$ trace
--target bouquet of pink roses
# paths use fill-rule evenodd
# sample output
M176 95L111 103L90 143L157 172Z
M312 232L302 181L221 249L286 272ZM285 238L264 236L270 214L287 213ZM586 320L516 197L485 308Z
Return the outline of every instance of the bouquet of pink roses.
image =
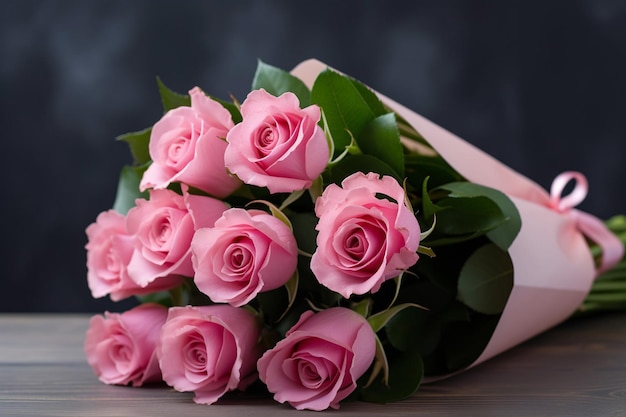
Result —
M346 397L388 403L415 393L424 377L442 377L472 366L570 316L589 291L597 268L608 269L622 258L623 244L600 220L572 208L587 191L582 175L568 172L557 179L551 195L445 131L356 81L315 61L307 61L290 73L260 62L250 92L243 101L212 98L196 87L183 96L158 83L165 113L150 129L120 136L129 146L135 162L122 170L114 209L101 213L87 229L88 284L94 297L110 296L113 301L137 296L142 305L123 313L107 313L92 318L85 342L87 358L101 382L136 386L161 380L178 391L194 391L196 403L212 404L229 391L258 386L298 409L337 408ZM520 317L519 307L533 297L537 312ZM577 180L574 193L561 198L566 183ZM561 293L563 304L556 308L550 297ZM530 323L537 314L545 319L542 324ZM568 279L550 278L557 271Z

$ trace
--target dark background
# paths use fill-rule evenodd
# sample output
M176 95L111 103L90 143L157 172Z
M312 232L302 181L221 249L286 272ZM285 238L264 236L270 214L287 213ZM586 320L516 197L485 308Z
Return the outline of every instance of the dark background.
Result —
M580 208L604 218L626 211L625 179L626 47L626 3L620 0L534 1L278 1L5 1L0 2L0 143L2 190L2 261L0 265L0 311L93 311L125 309L127 304L91 299L86 283L84 228L113 203L119 169L131 160L126 146L113 140L118 134L151 126L162 114L155 81L157 75L174 90L184 92L197 84L207 92L227 99L229 92L242 99L248 91L258 59L288 70L306 58L316 57L366 83L478 146L547 188L558 173L571 169L586 173L592 190Z

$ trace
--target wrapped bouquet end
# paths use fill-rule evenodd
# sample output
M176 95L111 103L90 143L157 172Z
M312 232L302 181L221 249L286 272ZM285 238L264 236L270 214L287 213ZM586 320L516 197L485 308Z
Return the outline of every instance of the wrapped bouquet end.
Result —
M187 94L177 94L158 81L165 114L152 127L119 137L129 144L134 163L123 169L113 209L102 213L87 229L88 283L94 297L110 296L114 300L137 296L143 305L124 313L95 316L85 346L89 363L104 383L139 385L158 379L180 391L194 391L196 403L211 404L228 392L258 385L276 400L300 409L322 410L337 407L347 398L386 403L412 396L424 379L446 377L481 362L563 321L583 305L598 274L610 270L623 259L623 240L616 228L574 208L587 195L585 176L571 171L557 177L550 193L454 135L355 80L311 59L289 73L260 61L247 98L218 99L193 86ZM566 184L574 181L573 192L563 195ZM144 319L155 325L137 326Z

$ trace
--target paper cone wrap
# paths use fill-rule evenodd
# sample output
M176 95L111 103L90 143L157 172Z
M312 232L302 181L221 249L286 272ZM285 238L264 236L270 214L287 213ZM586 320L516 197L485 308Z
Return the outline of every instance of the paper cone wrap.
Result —
M565 212L560 212L551 207L551 195L534 182L506 166L494 158L430 121L379 93L374 91L385 104L403 118L458 172L469 181L494 188L506 194L516 206L521 218L521 229L509 251L514 269L514 286L493 335L483 352L469 367L474 366L558 324L568 318L582 302L588 293L596 275L595 265L584 235L579 229L577 219ZM319 73L329 67L318 60L308 60L298 65L291 73L311 87Z

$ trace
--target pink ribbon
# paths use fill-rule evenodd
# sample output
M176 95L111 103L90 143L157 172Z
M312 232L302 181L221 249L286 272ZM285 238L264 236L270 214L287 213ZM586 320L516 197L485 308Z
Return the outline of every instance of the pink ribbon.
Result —
M573 208L579 204L585 199L588 191L588 183L586 178L582 173L571 171L567 171L557 176L552 184L550 194L549 207L555 211L570 216L575 223L579 231L588 238L598 244L602 251L600 264L597 269L596 276L610 269L620 261L624 255L624 247L620 239L611 232L599 218ZM563 193L567 184L574 179L575 182L574 187L570 193L564 196Z

